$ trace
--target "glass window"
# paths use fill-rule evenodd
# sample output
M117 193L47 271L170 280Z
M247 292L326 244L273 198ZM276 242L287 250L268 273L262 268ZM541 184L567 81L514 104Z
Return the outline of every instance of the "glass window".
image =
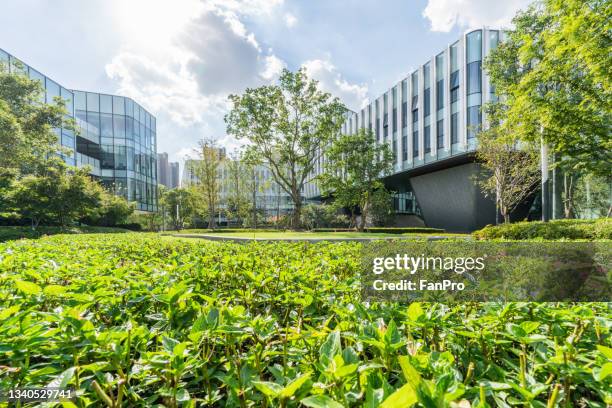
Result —
M125 115L124 98L117 96L113 96L113 113L116 115Z
M115 169L120 170L127 170L127 160L126 147L124 146L115 146L114 149L114 153Z
M438 120L437 123L436 131L437 135L437 148L440 149L444 148L444 121L442 120Z
M84 92L78 91L74 91L74 95L75 109L85 111L86 109L86 97Z
M108 95L105 95L101 94L100 97L100 111L104 113L112 114L112 96Z
M469 140L475 138L479 130L481 122L481 113L480 106L474 106L468 108L467 115L467 136Z
M431 143L430 126L425 126L424 131L424 145L425 153L430 153L431 151Z
M442 53L436 56L436 81L438 81L444 78L444 54Z
M451 144L455 144L459 142L458 126L459 123L458 118L458 113L453 113L451 116Z
M104 169L114 169L114 160L113 145L107 145L105 144L101 146L102 153L101 162L101 168Z
M450 68L451 72L455 72L459 69L458 54L458 49L459 45L458 42L450 46L450 59L451 57L450 63L451 67Z
M418 108L417 110L413 110L412 113L412 122L414 123L418 122Z
M99 94L87 92L87 110L90 111L99 112Z
M104 113L100 115L101 135L102 137L111 138L113 137L113 119L111 114Z
M467 56L466 63L469 64L473 62L482 60L482 30L478 30L472 32L467 35Z
M1 49L0 50L0 70L3 69L8 70L9 57L8 53L7 53Z
M430 92L430 88L426 88L424 91L424 102L423 100L424 108L424 117L428 117L430 114L431 109Z
M392 104L393 108L392 115L392 128L393 132L397 132L397 87L394 87L392 91L392 97L393 99Z
M414 131L413 134L413 157L418 157L419 153L419 148L418 131Z
M468 95L481 92L482 76L481 63L482 62L479 61L468 64L467 69L467 93Z
M458 88L459 86L459 71L455 71L451 73L450 84L450 88L453 89Z
M29 75L30 79L39 81L39 82L44 89L45 86L45 79L44 75L43 75L34 69L30 68L29 71ZM0 51L1 53L1 49Z
M430 87L431 86L430 81L430 63L426 63L428 64L425 64L423 69L424 75L423 73L424 79L424 87L425 89Z
M60 86L56 83L48 78L46 78L46 99L47 103L53 103L55 97L59 97L60 95Z
M98 141L100 136L100 114L96 112L91 112L87 111L87 138L94 141Z
M407 140L407 136L405 133L402 138L402 160L405 161L408 159L408 151Z
M125 127L126 125L125 116L121 115L114 114L113 117L114 137L117 138L125 138Z
M73 96L72 92L65 88L61 87L60 92L62 99L65 101L66 105L66 109L72 117L74 112L73 107Z
M133 116L134 104L132 100L128 98L125 98L126 109L126 113L125 114L129 117L133 118Z
M436 108L438 111L444 108L444 80L442 79L437 82L436 91Z

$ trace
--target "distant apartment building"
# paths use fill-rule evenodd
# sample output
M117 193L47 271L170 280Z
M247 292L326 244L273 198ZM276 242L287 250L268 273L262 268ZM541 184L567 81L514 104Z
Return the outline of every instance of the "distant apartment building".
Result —
M252 191L255 191L256 208L268 219L275 218L285 215L291 212L293 208L293 204L289 195L274 181L271 171L265 165L257 165L254 169L241 175L241 180L250 186L250 191L244 190L245 197L251 200ZM220 209L221 213L219 218L222 223L227 221L224 212L227 202L232 190L229 166L231 159L225 156L223 148L223 154L218 155L221 159L217 173L219 182L220 196ZM192 159L188 159L185 163L181 184L183 186L195 185L199 183L195 168L200 160Z
M74 119L79 129L76 133L66 129L55 129L61 145L70 149L69 153L61 155L67 164L80 167L89 166L91 175L112 192L136 203L137 211L157 211L156 118L131 98L100 93L73 90L59 84L0 48L0 69L8 69L8 72L24 75L40 83L44 91L42 103L52 103L57 96L65 101L68 115Z
M165 186L170 189L179 187L179 162L168 162L168 153L165 152L157 154L157 165L158 183Z

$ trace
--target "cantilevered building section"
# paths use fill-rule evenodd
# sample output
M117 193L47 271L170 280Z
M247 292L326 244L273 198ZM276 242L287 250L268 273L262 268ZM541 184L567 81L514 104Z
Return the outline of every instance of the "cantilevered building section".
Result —
M487 120L481 107L495 97L488 78L482 69L483 59L500 42L501 31L484 28L467 32L460 39L426 61L406 77L358 112L350 112L342 128L342 133L355 134L360 127L372 130L378 142L389 144L394 154L394 171L384 177L386 186L397 192L394 203L397 214L419 214L428 226L457 231L470 231L495 221L495 207L493 201L484 197L472 180L481 169L474 161L474 153L477 148L476 133ZM321 194L312 182L305 189L306 198L314 198Z
M8 68L10 72L19 72L39 81L45 90L43 103L52 103L55 97L64 98L69 117L74 118L79 128L78 136L66 129L56 129L61 144L71 149L71 153L62 157L70 165L82 167L89 166L93 177L99 180L108 189L130 201L136 202L136 209L142 211L157 211L156 132L156 118L130 98L120 96L72 90L62 86L6 52L0 49L0 64Z

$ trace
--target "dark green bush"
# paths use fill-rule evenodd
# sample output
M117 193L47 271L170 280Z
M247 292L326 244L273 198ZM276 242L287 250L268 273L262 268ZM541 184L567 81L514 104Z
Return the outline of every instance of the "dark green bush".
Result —
M593 220L555 220L547 222L536 221L532 222L522 222L498 225L498 226L489 225L482 229L474 232L473 235L479 239L509 239L513 240L542 239L552 240L565 239L583 239L587 240L608 239L612 239L612 220L608 218Z
M34 230L29 226L2 226L0 229L0 242L22 239L24 238L31 239L38 238L45 235L66 234L95 233L124 233L129 232L127 228L121 228L117 227L113 228L107 227L93 227L89 226L73 227L45 226L39 226Z
M442 229L422 227L369 227L365 228L365 232L378 233L398 234L409 233L442 233L445 231ZM345 228L316 228L311 231L316 232L355 232L355 229Z

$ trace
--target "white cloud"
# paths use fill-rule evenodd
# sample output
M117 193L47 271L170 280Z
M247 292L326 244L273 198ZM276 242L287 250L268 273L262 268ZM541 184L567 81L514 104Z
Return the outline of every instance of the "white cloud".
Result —
M294 27L297 24L298 20L294 15L290 13L286 13L284 16L284 20L287 27L290 28Z
M274 81L286 64L270 50L263 51L253 33L248 31L240 17L247 15L270 15L282 1L246 0L204 0L199 8L194 7L192 16L181 15L176 17L173 24L179 27L172 30L172 35L152 47L143 42L144 34L138 30L131 30L132 35L127 34L120 50L105 67L107 76L116 82L118 94L132 97L157 116L158 136L158 151L168 151L171 160L183 161L188 146L195 146L201 137L213 137L218 139L219 143L229 148L237 147L236 141L226 136L223 118L229 109L228 94L241 92L246 88ZM156 1L152 5L165 3Z
M449 32L456 26L463 28L467 28L484 26L497 27L507 27L518 10L528 5L533 0L506 0L502 1L480 0L428 0L428 3L423 12L423 16L430 20L432 31L445 32Z
M366 104L367 100L368 88L367 84L354 84L347 81L329 60L315 59L304 62L303 66L306 70L308 76L318 80L320 88L326 92L330 92L333 96L337 96L348 108L355 110L362 108Z

